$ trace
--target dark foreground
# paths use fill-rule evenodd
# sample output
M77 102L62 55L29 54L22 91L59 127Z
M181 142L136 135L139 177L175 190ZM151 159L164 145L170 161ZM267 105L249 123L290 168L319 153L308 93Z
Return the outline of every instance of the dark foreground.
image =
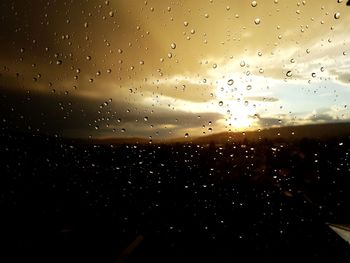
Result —
M220 262L247 262L252 259L261 262L350 262L350 246L327 227L326 223L350 223L350 140L346 138L323 141L304 140L292 143L266 141L255 143L200 146L194 145L131 145L127 146L93 145L70 142L52 138L15 134L3 134L0 139L0 212L0 262Z

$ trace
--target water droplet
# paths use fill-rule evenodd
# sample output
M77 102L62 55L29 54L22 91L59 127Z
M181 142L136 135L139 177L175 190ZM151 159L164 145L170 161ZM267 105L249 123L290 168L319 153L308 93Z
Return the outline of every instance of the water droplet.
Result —
M214 69L217 68L217 64L214 63L213 66Z
M221 106L223 106L223 101L219 101L218 105Z
M230 80L229 79L227 83L229 86L233 85L234 81L235 80L231 79Z
M248 106L249 102L247 101L245 101L244 104L244 106Z
M245 65L245 61L241 61L240 64L241 67L244 67Z
M172 56L172 53L169 53L167 54L168 58L172 58L173 54Z
M57 65L61 65L62 64L62 60L57 60L56 63Z
M86 59L90 61L91 60L91 56L87 56Z
M84 25L85 28L88 28L89 24L88 26L88 22L85 22Z
M312 77L315 78L316 77L316 73L312 73Z
M195 34L195 30L193 29L191 29L190 33L193 34Z
M146 122L148 121L148 117L146 115L144 118L145 123Z
M286 75L287 77L291 77L292 75L292 71L287 71Z
M337 11L334 15L335 20L336 19L339 19L340 17L340 13L338 12Z
M344 1L342 0L337 0L338 3L342 3Z
M144 61L142 59L139 63L140 65L144 65Z
M260 22L260 18L256 18L254 21L255 24L258 25L259 25L261 21Z
M188 138L189 136L189 134L187 133L185 133L185 138Z
M176 43L171 43L171 45L170 45L172 49L176 49Z
M257 6L257 2L256 1L252 1L251 4L252 7L256 7Z
M205 18L209 18L209 14L206 13L204 16Z
M110 17L113 17L114 16L114 12L112 11L110 11L109 14Z
M246 88L247 92L248 91L252 89L252 86L251 85L247 85Z
M123 133L127 130L124 128L122 128L121 131Z
M226 6L226 10L229 11L230 10L230 6Z
M293 58L291 59L290 60L291 63L295 63L295 59Z
M184 26L186 26L186 27L190 24L186 21L183 22Z

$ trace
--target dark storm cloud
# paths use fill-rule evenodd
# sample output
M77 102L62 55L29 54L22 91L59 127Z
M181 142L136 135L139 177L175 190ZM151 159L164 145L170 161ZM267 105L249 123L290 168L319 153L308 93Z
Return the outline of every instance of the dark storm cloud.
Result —
M339 74L338 79L342 82L346 84L350 84L350 73L342 73L344 74Z
M257 122L259 126L263 128L277 126L281 126L286 122L282 121L281 123L281 119L270 117L263 117L257 116L258 122Z
M303 117L299 118L298 119L293 121L287 117L285 116L280 116L280 118L266 117L262 117L258 116L258 125L264 128L268 127L279 126L284 126L293 125L296 121L302 123L306 122L309 123L325 123L340 122L344 122L349 121L344 119L342 120L338 119L326 113L318 113L320 114L312 115L313 116L309 115L307 117Z
M346 72L339 72L335 70L331 70L330 73L335 76L336 76L337 80L341 82L346 84L350 84L350 73Z
M314 122L329 122L336 121L337 119L330 115L325 113L320 113L322 114L317 114L313 116L309 116L307 119Z
M164 126L179 127L183 129L190 128L199 128L204 124L222 117L220 114L210 113L203 113L199 119L198 114L163 109L151 114L151 109L131 103L123 102L112 102L105 100L90 98L82 98L70 94L60 93L54 93L48 94L8 88L0 88L0 118L3 122L5 127L12 130L38 130L39 132L51 134L57 133L64 136L75 137L86 137L90 135L97 137L102 136L113 136L113 129L117 129L116 136L137 136L148 135L153 133ZM128 129L132 129L132 133L119 133L122 128Z
M1 88L0 93L0 115L6 128L13 130L38 130L39 132L51 134L56 133L65 136L79 137L88 131L93 118L97 118L96 103L94 100L85 99L85 100L78 99L68 95L48 94L38 93L27 91L14 90Z

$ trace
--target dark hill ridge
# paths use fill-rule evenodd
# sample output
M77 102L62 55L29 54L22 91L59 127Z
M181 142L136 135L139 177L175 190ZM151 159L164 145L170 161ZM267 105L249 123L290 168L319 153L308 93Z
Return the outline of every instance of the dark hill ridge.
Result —
M130 137L127 137L123 138L113 138L93 139L88 141L91 142L95 144L113 144L117 145L122 144L142 144L140 145L149 144L150 142L150 140L145 138ZM155 143L157 143L156 141Z
M328 139L338 137L346 137L350 136L350 123L329 123L325 124L316 124L281 127L277 127L254 131L240 132L225 132L199 137L178 138L166 140L152 140L152 143L156 144L169 143L186 143L207 144L212 143L219 144L223 144L231 142L243 142L244 140L253 141L257 141L266 139L271 140L300 140L304 138L311 139ZM99 144L149 144L150 140L143 138L106 138L104 139L95 139L91 142Z
M328 124L320 124L306 125L294 126L280 127L265 129L257 131L239 132L225 132L208 136L197 138L192 141L195 143L199 143L201 144L214 142L212 143L223 144L229 142L240 142L244 140L252 141L265 140L263 139L274 140L299 140L304 138L311 139L328 139L338 137L345 137L350 136L350 123L330 123Z

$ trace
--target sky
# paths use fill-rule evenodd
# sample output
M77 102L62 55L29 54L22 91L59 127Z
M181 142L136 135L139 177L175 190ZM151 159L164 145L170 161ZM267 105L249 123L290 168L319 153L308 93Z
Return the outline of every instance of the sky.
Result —
M176 1L155 0L60 1L0 1L0 115L3 129L39 132L69 137L92 138L119 137L141 137L159 139L199 136L228 131L244 131L283 126L350 121L349 103L350 99L350 36L348 32L350 21L350 8L343 0L308 0L304 1L284 0L237 1L230 0Z

